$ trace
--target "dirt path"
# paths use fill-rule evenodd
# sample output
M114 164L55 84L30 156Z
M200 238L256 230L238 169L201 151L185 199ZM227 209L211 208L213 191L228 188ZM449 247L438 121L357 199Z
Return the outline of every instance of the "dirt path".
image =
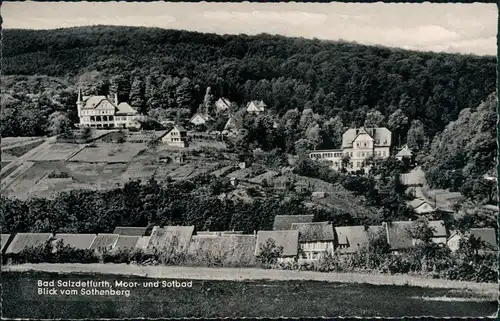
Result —
M186 279L221 280L237 281L246 280L260 280L264 279L277 280L307 280L349 283L363 283L379 285L404 285L433 288L466 289L485 295L490 295L495 298L498 293L498 284L490 283L480 283L434 279L419 278L406 275L368 274L358 273L326 273L302 271L268 270L253 268L214 268L192 267L160 266L143 266L120 264L56 264L42 263L40 264L27 264L1 267L5 271L26 271L33 270L49 272L72 273L78 272L143 276L155 278Z

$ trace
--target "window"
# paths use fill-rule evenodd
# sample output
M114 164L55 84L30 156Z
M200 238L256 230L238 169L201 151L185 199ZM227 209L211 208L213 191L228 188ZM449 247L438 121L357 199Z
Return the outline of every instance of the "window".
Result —
M368 146L367 145L366 141L365 143L364 141L364 147Z
M356 146L359 147L359 143L360 142L356 143Z
M384 150L382 153L382 156L386 156L386 152Z
M357 168L360 168L361 166L359 160L356 165Z

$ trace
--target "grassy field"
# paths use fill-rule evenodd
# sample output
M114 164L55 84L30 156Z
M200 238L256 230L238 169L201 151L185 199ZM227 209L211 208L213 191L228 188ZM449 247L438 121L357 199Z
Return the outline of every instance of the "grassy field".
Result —
M447 316L476 317L493 315L497 310L497 302L476 296L472 298L470 292L445 289L433 289L405 286L381 286L362 284L335 283L312 281L230 281L192 280L192 287L181 288L165 287L144 287L143 282L157 280L139 277L87 274L63 274L40 272L2 272L3 301L3 317L10 318L86 318L90 316L97 318L124 318L145 317L149 318L170 317L316 317L354 316L380 317L425 316L443 317ZM108 281L114 286L116 279L137 282L137 287L113 289L130 290L129 296L67 295L51 295L37 294L37 280L83 280ZM159 279L160 283L171 279Z
M100 162L115 163L120 162L124 163L129 162L141 151L146 148L145 143L126 143L122 144L104 143L95 144L95 147L86 147L71 158L70 161L83 162Z
M35 161L64 161L70 156L84 147L84 145L59 143L55 143L49 145L41 150L28 159Z

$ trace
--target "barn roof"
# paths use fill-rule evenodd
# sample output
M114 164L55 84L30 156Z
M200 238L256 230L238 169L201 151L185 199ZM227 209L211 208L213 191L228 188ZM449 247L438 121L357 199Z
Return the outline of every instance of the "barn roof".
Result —
M387 229L388 242L392 249L406 249L414 246L414 242L407 230L411 225L415 221L396 221L389 224L385 224ZM429 227L433 228L433 237L447 237L444 221L429 221L428 224Z
M291 230L292 228L292 224L295 223L309 223L313 222L314 216L315 215L277 215L274 219L273 230Z
M255 255L257 256L260 254L261 248L267 241L269 239L274 240L276 247L283 247L282 256L296 256L298 253L299 231L295 230L281 230L279 231L259 231L257 234L257 239L255 249Z
M120 235L115 244L112 249L124 250L125 249L133 249L138 241L140 237L141 236L136 236Z
M61 240L63 241L63 245L68 245L73 248L78 249L89 249L93 242L96 237L96 234L55 234L53 242L54 245Z
M147 229L147 227L122 227L118 226L120 227L116 227L113 233L113 234L117 234L127 236L143 236L145 233Z
M255 261L255 254L256 239L255 235L228 234L224 235L193 235L188 251L188 254L198 257L201 261L210 260L208 261L219 260L224 264L233 265L238 265L243 266L251 264Z
M113 247L117 240L119 236L118 234L98 234L94 239L92 245L91 243L90 249L98 250L103 249L110 249Z
M156 248L161 249L165 247L168 248L173 248L178 251L183 252L187 250L189 246L190 241L194 231L194 226L167 226L163 227L155 226L152 231L150 240L148 245L148 249Z
M135 248L142 249L142 250L146 250L150 240L151 236L143 236L138 238L136 245L135 243Z
M4 248L7 244L11 236L11 234L1 234L1 239L0 237L1 242L1 246L0 250L3 254L4 251Z
M470 228L470 233L476 237L479 238L485 242L487 246L494 250L498 249L497 237L494 228Z
M351 253L355 252L360 248L368 244L370 240L370 233L376 234L383 226L370 226L366 228L363 226L342 226L340 227L334 227L337 235L337 244L340 245L347 246L346 248L342 248L337 251L345 253Z
M118 104L117 109L118 109L116 113L118 115L134 115L138 113L134 108L127 103L126 102L122 102Z
M328 222L317 222L313 223L292 223L292 230L298 230L300 235L299 242L314 242L335 241L335 235L333 225Z
M6 250L6 254L15 254L19 253L25 249L41 245L48 241L53 237L52 233L17 233L14 237Z
M425 201L420 199L415 199L407 203L410 206L415 209L428 202Z

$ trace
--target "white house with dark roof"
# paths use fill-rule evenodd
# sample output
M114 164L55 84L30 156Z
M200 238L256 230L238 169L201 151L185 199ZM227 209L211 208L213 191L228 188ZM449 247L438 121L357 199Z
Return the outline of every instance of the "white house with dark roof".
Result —
M398 152L395 156L397 159L401 161L406 158L407 159L411 159L411 158L413 155L413 153L406 144L398 151Z
M282 263L289 262L293 262L297 260L299 249L299 230L280 230L278 231L258 231L257 236L255 251L255 256L260 256L263 247L266 243L269 240L273 241L276 247L280 247L282 250L281 255L278 259L278 262Z
M435 212L436 209L430 204L424 200L420 199L415 199L407 203L417 214L429 214Z
M299 244L301 252L299 259L304 261L318 260L327 253L332 254L335 249L335 234L333 226L330 222L317 222L313 223L292 223L292 230L299 230Z
M213 119L210 115L203 113L196 113L191 117L190 122L190 123L196 126L203 125L205 125L212 121L213 121Z
M343 159L348 157L348 162L345 168L350 171L354 171L367 168L365 163L366 159L372 156L380 158L388 158L390 155L390 150L392 142L392 135L391 131L384 127L378 128L352 128L347 130L343 135L341 149L327 150L317 150L310 153L309 156L312 159L323 161L329 164L333 169L338 170L343 167Z
M263 112L264 112L267 107L267 105L261 100L259 101L252 101L247 104L246 111L249 113L258 115L259 114Z
M224 111L229 111L231 108L232 103L231 102L229 99L222 97L221 96L215 103L216 112L219 113L226 112Z
M78 127L109 128L136 128L140 127L139 121L143 116L134 108L125 102L119 103L116 93L114 99L104 96L83 96L81 88L78 93L77 106L77 111L79 119Z
M170 130L166 132L162 138L161 137L162 141L163 142L170 146L183 148L187 147L188 143L187 142L187 129L186 131L183 127L176 125L174 125Z

